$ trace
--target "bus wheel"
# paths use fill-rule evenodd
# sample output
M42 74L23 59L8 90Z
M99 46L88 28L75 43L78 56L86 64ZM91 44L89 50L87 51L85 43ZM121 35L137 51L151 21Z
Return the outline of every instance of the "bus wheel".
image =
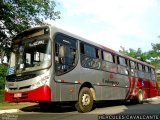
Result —
M78 112L83 112L81 113L90 112L91 111L93 107L93 101L94 103L93 98L93 97L92 93L90 89L86 87L83 87L80 91L78 101L75 106Z
M137 96L137 102L140 104L142 104L144 99L143 90L141 89L139 89Z

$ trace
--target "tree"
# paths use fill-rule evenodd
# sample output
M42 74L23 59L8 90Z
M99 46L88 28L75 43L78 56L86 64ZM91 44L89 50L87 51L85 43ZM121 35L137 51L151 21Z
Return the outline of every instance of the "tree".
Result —
M127 55L134 58L142 61L147 62L148 56L147 57L147 52L144 52L144 54L140 48L139 48L136 50L135 50L131 48L128 49L130 50L127 50L123 47L121 45L121 50L118 51L121 53Z
M160 43L154 44L152 42L151 46L152 44L152 50L150 50L147 52L141 52L143 51L139 48L136 50L129 48L131 49L127 50L123 47L121 45L121 50L118 51L121 53L127 55L140 60L146 62L155 66L157 68L155 69L160 69Z
M151 46L152 44L152 50L148 51L148 57L150 61L150 63L154 65L157 69L160 69L160 43L154 44L152 42Z
M55 7L56 5L54 1L52 0L0 0L0 49L2 49L7 46L9 42L9 38L13 37L16 34L35 25L43 23L45 19L49 19L53 20L60 19L60 13L59 11L55 11Z

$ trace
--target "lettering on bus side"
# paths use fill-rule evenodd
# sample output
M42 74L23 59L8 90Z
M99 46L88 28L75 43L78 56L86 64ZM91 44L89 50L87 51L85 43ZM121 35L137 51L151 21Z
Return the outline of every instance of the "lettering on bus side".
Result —
M117 81L113 81L106 79L102 79L102 83L104 83L110 85L119 85L119 82Z

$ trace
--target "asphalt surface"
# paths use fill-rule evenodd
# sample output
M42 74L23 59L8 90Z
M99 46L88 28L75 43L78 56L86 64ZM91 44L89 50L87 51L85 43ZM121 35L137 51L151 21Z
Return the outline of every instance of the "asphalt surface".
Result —
M139 117L146 115L151 115L148 117L151 117L155 119L160 119L160 100L159 98L155 98L155 99L145 101L143 104L133 104L129 103L129 102L124 104L120 103L110 103L106 102L98 104L96 104L96 108L92 111L87 113L78 113L73 107L69 106L59 106L54 109L51 111L44 112L40 110L39 106L35 104L30 106L20 107L17 112L13 113L6 113L0 114L0 120L6 120L6 118L8 118L7 120L91 120L97 120L101 118L107 118L107 120L111 119L115 119L112 117L114 114L116 117L116 119L123 119L127 116L121 116L124 115L136 115ZM112 115L111 118L110 115ZM150 119L152 118L147 118Z

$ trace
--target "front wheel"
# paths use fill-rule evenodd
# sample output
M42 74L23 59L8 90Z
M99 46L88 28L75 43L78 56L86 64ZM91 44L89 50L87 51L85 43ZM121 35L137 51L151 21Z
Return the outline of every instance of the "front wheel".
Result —
M86 87L83 87L80 91L78 101L75 106L78 112L83 112L81 113L90 112L92 110L93 106L93 102L94 102L92 93L90 89Z

